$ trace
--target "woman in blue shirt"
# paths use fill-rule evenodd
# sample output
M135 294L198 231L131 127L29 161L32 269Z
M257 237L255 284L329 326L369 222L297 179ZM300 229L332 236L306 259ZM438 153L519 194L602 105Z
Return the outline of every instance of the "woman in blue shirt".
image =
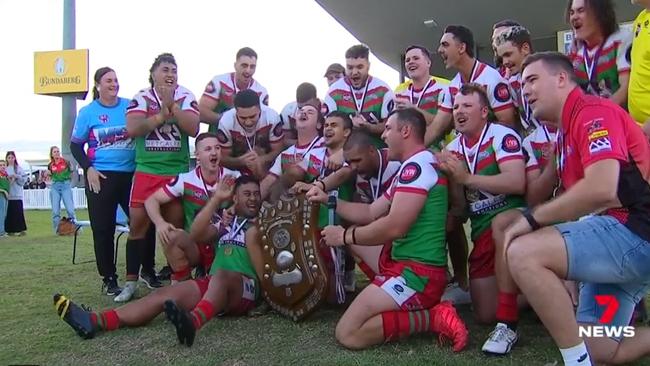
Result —
M134 140L127 135L125 114L129 100L118 97L119 85L115 71L108 67L102 67L94 74L93 101L80 110L72 133L70 149L77 162L84 170L86 193L98 271L103 278L103 284L107 295L117 295L121 290L118 285L114 257L114 236L116 221L116 215L118 204L127 214L132 179L135 168L135 149ZM87 143L87 151L83 149Z

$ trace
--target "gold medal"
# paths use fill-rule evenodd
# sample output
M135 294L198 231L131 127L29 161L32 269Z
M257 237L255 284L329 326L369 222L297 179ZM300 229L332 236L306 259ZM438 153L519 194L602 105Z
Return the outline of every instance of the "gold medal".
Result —
M233 250L232 247L229 246L224 249L224 253L227 257L228 256L232 255Z

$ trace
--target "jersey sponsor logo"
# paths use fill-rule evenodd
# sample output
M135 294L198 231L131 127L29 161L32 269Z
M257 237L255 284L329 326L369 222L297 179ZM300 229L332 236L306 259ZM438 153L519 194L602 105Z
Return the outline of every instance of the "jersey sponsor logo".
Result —
M610 151L612 150L611 143L610 139L607 137L602 137L604 138L600 138L593 140L592 139L589 143L589 150L590 154L594 154L602 152Z
M220 129L217 132L217 138L220 143L224 144L228 142L228 139L224 131Z
M594 132L595 131L603 129L602 123L603 119L604 118L596 118L585 123L584 126L587 127L587 133L590 134Z
M494 91L494 96L496 100L502 103L509 101L511 98L510 92L508 87L507 84L503 83L498 83Z
M137 100L136 99L132 99L127 107L127 110L130 110L135 108L139 106L139 104Z
M521 149L520 144L518 140L515 136L511 134L508 134L503 138L502 143L502 148L505 152L512 153L518 152Z
M215 92L215 87L213 82L211 80L206 86L204 92L210 94Z
M279 122L273 130L273 133L275 137L280 137L282 136L284 131L283 126L283 121Z
M181 133L177 125L173 124L164 124L151 132L146 136L145 143L145 150L148 151L176 152L180 151L182 146L181 141Z
M421 168L418 164L414 162L410 162L403 168L400 174L399 178L399 182L405 184L411 183L417 179L421 174Z
M102 114L98 116L99 121L103 124L104 124L108 123L109 119L109 116L105 114Z
M592 132L592 133L588 135L589 140L593 140L608 136L608 131L604 129L603 129Z

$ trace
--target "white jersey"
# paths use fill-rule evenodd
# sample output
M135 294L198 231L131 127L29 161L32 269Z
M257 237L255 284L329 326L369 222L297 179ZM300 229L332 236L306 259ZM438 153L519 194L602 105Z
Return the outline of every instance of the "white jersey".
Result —
M224 113L220 121L217 136L220 143L223 148L232 148L233 152L233 156L240 156L256 147L260 147L265 150L270 149L270 144L283 141L284 135L284 130L278 114L272 109L262 105L260 115L254 134L250 134L245 131L236 118L236 109L232 109Z
M387 148L376 150L380 158L380 169L376 177L372 177L369 179L357 174L356 185L356 190L362 203L372 203L380 197L390 188L392 182L401 166L400 161L388 161L388 150Z
M472 70L471 76L469 81L463 80L461 74L457 73L450 83L449 88L452 99L452 105L456 95L463 84L471 82L481 85L485 88L490 104L491 108L494 112L498 112L514 106L507 80L505 80L497 70L486 64L476 60Z
M295 115L298 105L297 101L294 101L287 104L282 110L280 114L280 119L282 120L285 131L295 130L295 125L296 121L295 119Z
M209 81L205 88L203 95L221 103L217 105L218 112L223 112L226 110L233 108L234 95L240 91L235 82L235 73L228 73L215 76ZM250 89L256 92L260 99L261 104L268 105L268 93L265 87L260 84L257 80L253 79L246 89Z
M401 163L389 189L385 191L383 195L391 202L398 191L428 195L430 190L435 186L439 184L447 185L446 180L436 172L437 160L430 150L422 150Z
M537 169L544 169L549 162L555 148L556 138L556 130L545 126L546 125L542 125L537 128L523 140L523 147L526 160L526 171Z
M324 139L320 136L318 136L309 143L301 146L296 144L293 145L284 150L281 154L277 156L272 166L269 171L269 173L275 176L279 176L286 171L289 166L296 164L300 164L303 160L306 157L310 154L312 150L320 148L324 145Z
M331 85L325 97L322 109L324 115L336 110L349 114L360 113L370 124L376 124L386 119L394 106L394 94L391 88L386 83L379 79L369 75L365 86L359 89L354 89L347 78L341 78Z

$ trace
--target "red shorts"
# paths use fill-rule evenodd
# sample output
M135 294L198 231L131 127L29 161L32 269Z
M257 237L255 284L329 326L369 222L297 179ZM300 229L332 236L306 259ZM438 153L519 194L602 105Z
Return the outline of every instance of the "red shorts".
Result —
M372 283L383 289L400 307L403 311L411 311L430 308L439 303L447 284L447 276L445 267L438 267L407 260L396 261L391 258L391 253L392 245L385 245L379 259L379 274L373 279ZM428 279L422 290L418 291L409 287L403 277L405 270L409 270L419 277L424 277Z
M130 196L130 208L140 208L144 207L144 202L156 191L176 177L173 176L157 175L139 172L135 172L133 179Z
M488 228L483 232L474 240L474 246L468 258L469 264L469 279L477 279L495 276L495 244L492 235L492 229Z
M214 246L210 244L197 244L199 252L199 265L203 267L208 273L211 267L215 257L215 253Z
M242 279L243 293L239 303L234 309L230 309L226 314L227 315L237 316L246 315L250 310L255 309L256 281L242 274ZM210 280L212 276L205 276L194 280L200 292L202 298L208 290Z

